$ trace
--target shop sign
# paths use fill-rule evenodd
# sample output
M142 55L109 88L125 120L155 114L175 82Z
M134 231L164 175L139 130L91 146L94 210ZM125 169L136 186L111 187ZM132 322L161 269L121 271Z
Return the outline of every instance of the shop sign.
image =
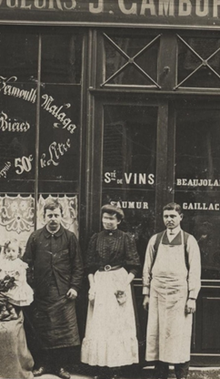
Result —
M111 201L111 204L117 206L118 208L125 209L149 209L149 203L145 201L135 201L131 200L127 201L128 200L124 201L123 200L121 201Z
M121 184L132 185L146 185L148 184L152 186L155 182L155 177L153 173L141 173L123 172L125 173L119 175L116 170L111 170L113 171L105 172L104 175L104 183L109 184L113 182L120 185Z
M85 25L101 25L105 24L112 25L130 25L135 24L147 27L151 25L172 26L197 26L205 28L210 27L215 27L220 25L220 0L116 0L112 1L108 0L0 0L0 22L11 21L19 21L23 22L34 21L38 24L49 22L60 23L67 23Z

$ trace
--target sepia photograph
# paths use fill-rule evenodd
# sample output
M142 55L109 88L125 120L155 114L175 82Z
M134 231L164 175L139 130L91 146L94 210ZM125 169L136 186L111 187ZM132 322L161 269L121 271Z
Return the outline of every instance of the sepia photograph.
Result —
M0 379L220 379L220 92L220 0L0 0Z

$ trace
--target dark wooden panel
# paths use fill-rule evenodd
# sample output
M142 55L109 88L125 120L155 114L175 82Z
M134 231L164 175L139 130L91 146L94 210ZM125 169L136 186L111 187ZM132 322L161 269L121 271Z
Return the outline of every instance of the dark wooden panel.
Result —
M207 351L211 350L220 351L220 324L219 320L220 310L220 297L203 297L202 300L202 349Z

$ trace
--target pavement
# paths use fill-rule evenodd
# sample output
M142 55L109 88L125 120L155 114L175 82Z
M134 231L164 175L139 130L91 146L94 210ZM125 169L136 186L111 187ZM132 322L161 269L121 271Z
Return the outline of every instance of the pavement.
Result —
M191 367L187 379L220 379L220 366L218 367L207 367L201 368ZM119 379L152 379L154 378L153 373L153 369L152 367L148 367L141 370L138 370L138 372L131 372L128 374L124 374L120 375ZM95 374L87 373L80 373L74 372L72 371L74 370L70 371L71 375L71 379L92 379L94 375ZM61 379L55 375L50 374L46 374L39 377L37 378L44 379ZM173 379L176 377L171 366L169 377L169 379Z

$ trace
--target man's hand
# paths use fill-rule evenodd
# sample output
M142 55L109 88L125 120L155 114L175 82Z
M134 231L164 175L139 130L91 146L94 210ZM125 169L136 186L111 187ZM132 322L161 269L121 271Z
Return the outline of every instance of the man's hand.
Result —
M78 294L77 295L77 291L72 288L70 288L67 293L67 295L66 293L67 298L71 299L75 299L76 298Z
M144 296L143 305L143 307L146 311L148 309L149 303L149 296L147 295Z
M186 305L186 312L187 314L194 313L196 309L196 300L192 299L188 299Z

